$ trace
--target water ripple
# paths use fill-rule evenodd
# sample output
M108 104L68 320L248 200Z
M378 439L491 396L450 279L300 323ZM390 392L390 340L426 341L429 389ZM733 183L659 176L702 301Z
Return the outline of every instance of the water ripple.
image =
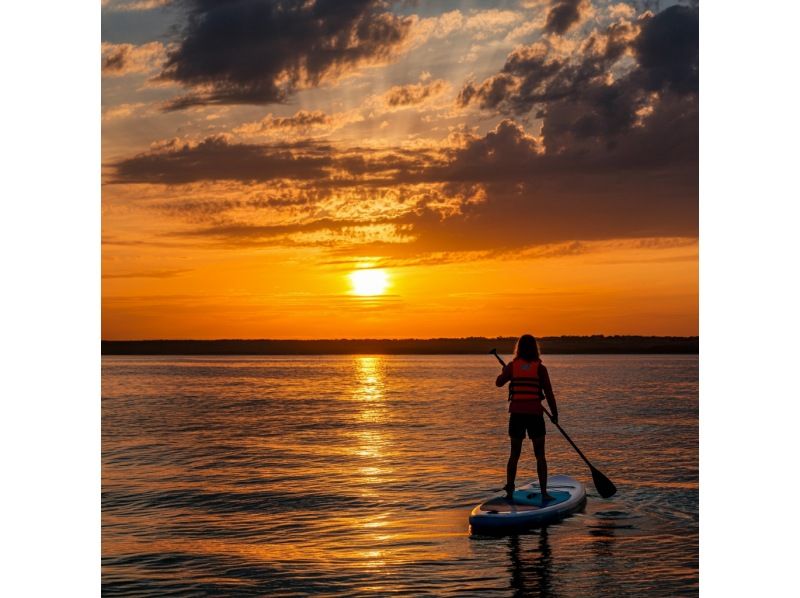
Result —
M547 434L550 473L569 473L587 482L589 497L584 511L546 528L504 537L469 536L466 516L475 504L503 484L507 449L505 396L492 386L497 367L483 356L395 356L271 357L106 357L103 361L102 593L109 596L303 596L316 593L327 596L673 596L697 595L698 535L697 437L697 358L693 356L555 356L546 358L558 397L562 423L595 464L615 480L620 492L608 501L598 497L582 462L551 426ZM530 444L526 445L519 471L520 484L536 474Z

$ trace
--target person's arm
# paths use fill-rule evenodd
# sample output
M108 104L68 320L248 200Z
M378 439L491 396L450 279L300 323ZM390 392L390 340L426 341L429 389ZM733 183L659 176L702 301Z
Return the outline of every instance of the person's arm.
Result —
M501 387L511 380L511 364L509 363L504 366L501 373L496 380L496 386Z
M543 364L540 364L539 369L539 373L540 383L542 391L550 410L554 423L558 423L558 411L556 401L547 369Z

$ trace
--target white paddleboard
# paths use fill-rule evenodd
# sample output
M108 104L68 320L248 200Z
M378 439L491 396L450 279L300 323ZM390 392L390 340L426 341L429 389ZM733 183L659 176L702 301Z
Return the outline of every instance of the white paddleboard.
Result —
M557 521L572 513L581 509L585 503L586 495L584 484L567 475L556 475L548 478L547 492L554 498L543 504L538 482L532 482L516 489L511 500L507 499L504 495L496 496L475 507L468 518L473 532L485 531L489 532L520 528L536 527Z

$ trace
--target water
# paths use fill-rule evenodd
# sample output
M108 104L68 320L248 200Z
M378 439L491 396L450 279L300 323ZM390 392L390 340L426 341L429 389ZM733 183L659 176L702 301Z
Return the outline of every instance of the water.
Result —
M525 534L496 538L469 535L467 519L470 509L503 483L508 446L505 391L494 387L498 366L490 356L268 356L260 357L107 357L103 358L102 441L102 587L104 595L357 596L696 596L698 580L697 356L547 356L563 426L593 462L617 484L618 494L608 501L597 496L586 467L549 423L547 451L551 474L567 473L586 481L589 494L585 511L557 524ZM535 477L535 462L528 442L520 463L518 485Z

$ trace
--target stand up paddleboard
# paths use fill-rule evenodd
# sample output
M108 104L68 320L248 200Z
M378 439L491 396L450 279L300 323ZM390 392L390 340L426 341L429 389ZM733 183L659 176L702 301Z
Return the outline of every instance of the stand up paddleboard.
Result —
M533 482L516 489L511 500L507 499L504 495L492 498L475 507L470 514L469 521L473 532L495 532L536 527L557 521L582 508L585 503L586 495L584 484L566 475L555 475L548 479L547 492L554 498L543 504L539 484Z

